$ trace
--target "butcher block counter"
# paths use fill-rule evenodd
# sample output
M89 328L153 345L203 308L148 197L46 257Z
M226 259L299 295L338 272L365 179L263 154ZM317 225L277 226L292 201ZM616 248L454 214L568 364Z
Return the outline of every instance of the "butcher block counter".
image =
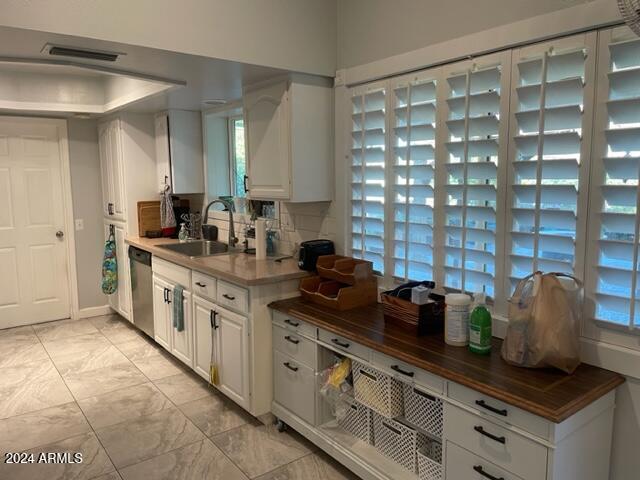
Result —
M175 239L161 238L154 239L142 237L128 236L125 242L148 252L157 257L199 272L211 275L223 277L232 282L247 286L262 285L275 283L302 278L310 274L298 268L297 261L291 258L276 262L271 258L257 260L255 256L242 253L232 253L206 257L194 258L165 249L159 246L179 242Z
M412 336L392 325L385 325L382 306L378 304L340 312L314 304L297 297L271 303L269 308L299 319L419 368L487 395L556 423L561 422L614 389L626 380L619 374L583 363L571 376L554 369L529 369L512 366L504 362L500 355L502 340L494 338L491 354L484 356L471 353L468 348L448 346L441 335L434 335L418 337Z

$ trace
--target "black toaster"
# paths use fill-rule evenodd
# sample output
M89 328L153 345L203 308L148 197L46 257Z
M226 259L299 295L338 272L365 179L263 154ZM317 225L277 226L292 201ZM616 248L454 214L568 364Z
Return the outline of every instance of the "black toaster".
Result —
M308 271L312 271L316 270L316 264L318 256L335 254L335 250L334 243L330 240L320 239L302 242L300 245L299 258L298 264L300 269Z

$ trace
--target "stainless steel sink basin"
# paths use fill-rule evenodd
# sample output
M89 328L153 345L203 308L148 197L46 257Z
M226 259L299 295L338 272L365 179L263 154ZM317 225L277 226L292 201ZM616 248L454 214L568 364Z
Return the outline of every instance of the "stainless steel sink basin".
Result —
M228 245L217 241L195 240L180 243L176 243L164 245L159 245L159 247L193 258L211 256L225 254L229 251Z

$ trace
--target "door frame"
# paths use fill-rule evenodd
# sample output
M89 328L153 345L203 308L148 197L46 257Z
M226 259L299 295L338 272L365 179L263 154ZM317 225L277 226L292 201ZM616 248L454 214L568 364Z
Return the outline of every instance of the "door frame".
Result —
M60 169L62 189L63 217L67 258L67 280L69 292L69 317L74 320L79 318L79 305L76 260L75 237L72 190L71 185L71 174L67 120L65 119L30 116L0 115L2 118L18 122L35 122L55 126L58 133L58 148L60 159Z

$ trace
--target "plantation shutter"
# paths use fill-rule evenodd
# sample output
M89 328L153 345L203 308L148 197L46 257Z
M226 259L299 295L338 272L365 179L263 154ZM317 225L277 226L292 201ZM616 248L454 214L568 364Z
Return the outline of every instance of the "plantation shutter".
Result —
M436 127L436 79L421 76L395 83L393 91L393 127L391 135L393 190L393 276L398 279L426 280L434 278L433 265L434 252L433 247Z
M589 58L585 34L573 38L516 50L513 57L511 122L509 210L507 224L510 231L508 241L507 289L510 294L521 278L535 271L575 273L581 279L585 244L586 191L588 184L588 163L590 139L593 79L586 62L593 68L594 58Z
M640 39L628 33L628 28L619 28L602 34L600 42L598 103L596 137L594 144L594 165L590 211L590 246L589 257L592 268L588 291L594 303L594 318L600 321L636 329L640 327L640 293L638 248L640 221L638 210L640 199L639 181L640 177Z
M351 135L352 139L351 160L351 248L353 256L373 262L373 269L380 273L384 273L385 197L385 147L386 129L385 88L363 87L354 90L352 97L352 126Z

